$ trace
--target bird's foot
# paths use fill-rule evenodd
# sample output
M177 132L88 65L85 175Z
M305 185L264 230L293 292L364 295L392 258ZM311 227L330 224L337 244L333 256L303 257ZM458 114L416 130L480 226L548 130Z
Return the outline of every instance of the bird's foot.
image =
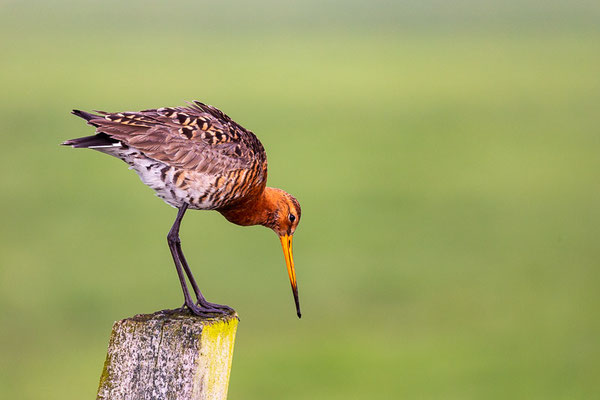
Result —
M221 314L231 314L235 313L235 310L228 306L209 302L205 300L198 300L197 304L204 309L209 310L220 313Z
M182 309L185 308L189 309L192 313L192 314L203 317L209 317L217 315L235 315L235 310L227 306L206 302L202 302L201 304L185 303L182 307Z

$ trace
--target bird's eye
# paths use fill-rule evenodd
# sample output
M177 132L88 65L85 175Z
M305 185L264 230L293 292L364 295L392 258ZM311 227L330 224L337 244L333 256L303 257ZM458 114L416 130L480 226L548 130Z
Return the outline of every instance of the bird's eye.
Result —
M294 222L296 218L295 215L291 214L289 214L289 218L288 216L290 222L292 223Z

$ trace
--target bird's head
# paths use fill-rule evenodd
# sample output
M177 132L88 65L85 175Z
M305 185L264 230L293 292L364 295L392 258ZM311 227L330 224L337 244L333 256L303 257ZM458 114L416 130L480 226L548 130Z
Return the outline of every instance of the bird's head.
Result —
M292 249L292 241L293 235L299 223L301 215L301 210L299 202L293 196L282 190L273 188L266 188L266 195L270 204L269 216L263 225L272 229L279 237L283 250L289 277L292 288L298 317L301 317L298 295L298 291Z
M298 291L292 249L292 237L299 223L301 215L301 210L299 202L291 195L280 189L266 187L261 195L255 200L236 207L218 210L231 222L242 226L257 225L262 225L271 229L278 235L282 246L294 297L298 317L301 317L298 295Z

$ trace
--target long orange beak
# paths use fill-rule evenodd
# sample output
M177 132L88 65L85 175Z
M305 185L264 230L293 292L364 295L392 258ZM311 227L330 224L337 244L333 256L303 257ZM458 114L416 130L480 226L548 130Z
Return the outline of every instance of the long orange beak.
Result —
M282 245L289 277L294 297L297 313L298 317L301 318L301 314L299 302L297 285L293 259L292 246L292 236L287 234L279 237Z

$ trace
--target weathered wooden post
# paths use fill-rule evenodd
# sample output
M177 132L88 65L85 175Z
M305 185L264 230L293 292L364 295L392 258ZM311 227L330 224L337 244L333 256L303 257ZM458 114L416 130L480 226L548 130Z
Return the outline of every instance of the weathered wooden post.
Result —
M153 314L139 315L116 322L113 326L106 359L96 399L119 400L164 399L181 400L196 399L209 400L225 400L227 396L229 377L238 319L236 314L211 318L201 318L181 310L163 310Z

